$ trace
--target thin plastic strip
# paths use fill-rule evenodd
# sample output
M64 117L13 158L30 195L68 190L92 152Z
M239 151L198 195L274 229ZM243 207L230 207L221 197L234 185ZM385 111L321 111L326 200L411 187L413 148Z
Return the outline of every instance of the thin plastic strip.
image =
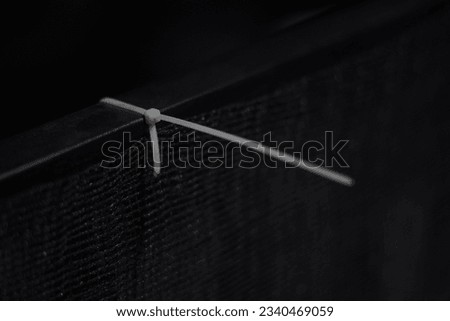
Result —
M155 176L160 173L160 156L158 144L158 138L156 128L156 123L160 120L208 134L225 140L233 142L251 149L268 156L293 165L314 174L346 186L354 186L354 181L351 177L323 167L314 165L301 159L280 151L276 149L265 146L258 142L246 139L245 138L202 125L174 117L162 114L158 109L152 108L147 110L137 106L111 98L103 98L101 102L136 112L140 114L144 115L146 122L149 126L150 136L152 143Z

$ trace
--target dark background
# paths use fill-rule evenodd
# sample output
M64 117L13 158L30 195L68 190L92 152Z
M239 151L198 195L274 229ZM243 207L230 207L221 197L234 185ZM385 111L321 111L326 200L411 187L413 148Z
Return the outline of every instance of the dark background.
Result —
M168 168L156 179L150 170L120 168L113 172L100 168L94 158L97 145L75 145L96 136L115 129L129 121L130 114L101 104L79 117L65 117L72 126L48 127L18 138L1 151L5 164L12 155L32 167L3 181L0 203L0 299L316 299L322 300L339 299L446 299L450 298L449 221L449 105L450 9L448 4L425 10L421 6L406 18L332 48L326 45L321 56L315 50L309 59L299 58L297 68L286 66L236 87L226 88L182 108L206 108L206 116L195 109L187 119L246 137L256 137L270 130L283 139L302 143L332 129L337 137L351 140L345 155L351 167L345 171L357 181L350 190L301 171L258 169L253 171ZM3 90L2 129L6 136L95 103L102 96L116 94L147 82L158 83L201 68L222 55L228 56L276 31L281 21L296 21L297 14L315 9L316 4L296 7L262 5L255 2L233 2L223 6L214 3L172 2L153 8L112 5L108 3L62 4L19 5L2 11L12 22L4 23L2 74L7 83ZM360 31L354 19L339 19L339 27L324 35L310 32L283 47L275 46L274 57L283 52L280 48L303 47L308 38L323 39L329 34L342 37L345 23ZM368 27L384 20L372 10L368 16L358 15ZM157 129L162 141L170 139L175 129L163 124ZM406 2L398 2L384 15L394 17L405 8ZM66 152L50 161L47 146ZM326 14L314 30L326 30ZM105 115L116 116L116 126L105 122ZM171 96L184 88L174 86L164 94ZM144 92L150 102L159 91ZM147 138L147 128L141 127L142 140ZM67 152L65 146L79 146Z
M0 138L5 138L93 104L103 96L112 95L131 89L143 83L173 77L202 66L215 57L256 41L277 29L280 21L295 21L304 14L319 8L334 6L334 1L299 1L294 4L268 3L257 1L230 1L224 2L202 1L179 1L149 2L138 5L99 0L93 1L65 1L26 2L18 1L2 7L0 74L2 79L1 122Z

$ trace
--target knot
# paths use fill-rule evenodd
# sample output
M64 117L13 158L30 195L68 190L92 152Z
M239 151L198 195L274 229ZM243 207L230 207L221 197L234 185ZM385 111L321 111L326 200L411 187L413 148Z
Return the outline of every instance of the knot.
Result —
M160 121L161 119L161 114L159 110L154 108L153 108L146 110L144 113L144 118L147 124L150 125L154 125Z

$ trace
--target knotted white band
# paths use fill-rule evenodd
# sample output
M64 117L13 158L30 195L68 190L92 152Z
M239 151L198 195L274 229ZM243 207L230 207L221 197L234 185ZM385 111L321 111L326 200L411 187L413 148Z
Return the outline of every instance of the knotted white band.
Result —
M241 146L245 146L260 153L277 159L284 162L288 163L312 173L336 182L346 186L350 186L354 185L354 180L348 176L323 167L317 166L276 149L265 146L258 142L250 140L212 128L195 123L170 116L165 115L160 113L158 109L146 109L111 98L102 98L101 102L136 112L144 115L145 121L149 126L150 138L152 142L152 146L154 167L154 173L156 177L160 172L160 164L161 164L156 123L162 120L170 123L192 129L198 131L229 141L237 143Z

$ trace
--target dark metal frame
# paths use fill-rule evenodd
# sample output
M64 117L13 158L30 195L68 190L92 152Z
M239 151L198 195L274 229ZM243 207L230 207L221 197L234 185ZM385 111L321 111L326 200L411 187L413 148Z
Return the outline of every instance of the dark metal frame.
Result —
M351 45L353 49L362 50L369 45L388 36L405 24L437 7L444 1L403 0L381 3L374 1L343 8L335 8L321 12L312 18L287 28L236 54L225 57L200 71L177 80L160 84L152 84L121 95L116 98L147 108L156 107L169 114L182 117L198 113L212 107L217 108L235 99L240 99L266 91L285 80L312 69L333 63L345 54L345 48ZM103 142L120 136L124 130L141 135L145 135L145 127L141 116L135 113L98 103L85 109L27 132L0 142L1 157L0 162L0 188L3 194L25 187L37 181L50 181L61 175L65 175L76 167L84 165L100 159L100 149Z

